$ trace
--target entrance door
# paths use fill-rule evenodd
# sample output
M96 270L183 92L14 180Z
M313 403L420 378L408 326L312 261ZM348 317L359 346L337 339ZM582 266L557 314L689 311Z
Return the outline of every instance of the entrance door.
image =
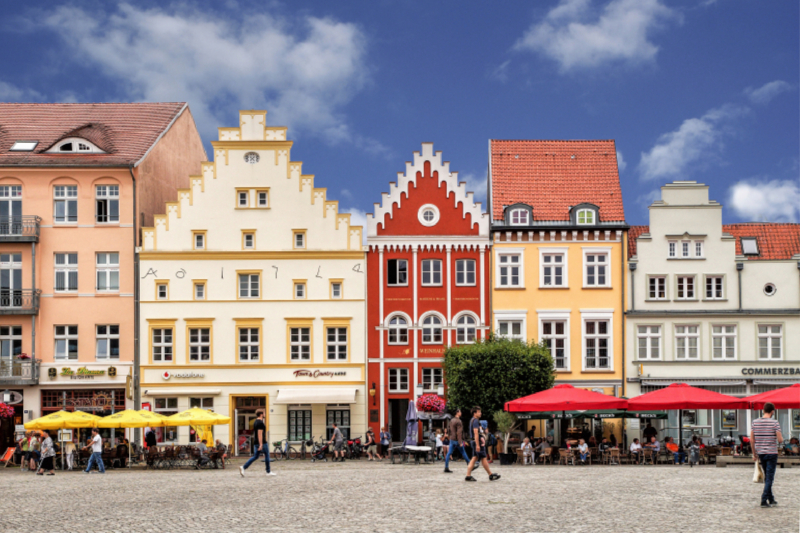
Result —
M21 307L22 303L22 263L21 254L0 254L0 308Z
M408 408L408 399L389 399L389 431L392 436L392 442L402 442L405 440L407 432L407 426L404 418Z
M252 448L254 435L253 430L254 423L257 418L256 414L252 412L241 412L237 410L236 417L236 455L252 455Z
M0 234L5 235L22 235L22 209L21 186L0 186Z

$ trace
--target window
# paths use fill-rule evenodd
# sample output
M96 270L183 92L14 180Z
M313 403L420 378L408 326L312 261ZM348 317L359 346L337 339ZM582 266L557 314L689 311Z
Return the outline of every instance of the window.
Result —
M119 339L119 325L96 325L96 359L119 359L120 352L119 351L120 346Z
M255 152L247 152L244 156L244 161L249 164L254 164L259 162L260 158L259 154Z
M456 261L456 285L463 286L474 286L476 283L476 263L474 260L466 259L461 259Z
M194 282L194 300L205 300L206 296L206 286L204 282Z
M511 225L519 226L522 225L529 225L529 210L522 208L517 208L512 210L510 218L511 222Z
M522 332L522 320L500 320L498 323L498 335L512 339L524 340Z
M247 250L255 248L255 233L248 232L243 234L243 249Z
M436 391L443 382L443 374L441 368L422 368L422 377L423 389L429 391Z
M312 409L290 409L288 412L289 417L287 438L291 442L297 442L311 439L312 423Z
M438 208L432 204L426 204L419 208L418 215L418 219L420 223L424 226L428 227L432 227L438 223L440 217Z
M78 360L78 325L71 325L69 326L55 326L55 359L61 359Z
M155 398L154 407L154 412L155 412L163 416L170 416L178 413L178 398ZM157 442L175 442L178 438L177 426L168 426L164 427L154 428L156 432Z
M568 362L566 325L566 321L560 321L548 320L542 322L542 330L541 339L549 350L554 362L554 366L556 370L565 370L569 367Z
M688 241L684 241L681 243L682 247L682 257L686 258L689 257L690 245L691 243Z
M259 341L259 328L238 328L239 342L239 361L258 361L259 359L260 348Z
M669 241L668 246L669 244L669 252L668 257L673 258L677 256L677 242L675 241Z
M98 185L96 188L96 223L119 223L119 185Z
M296 361L302 360L306 361L310 361L311 333L311 327L290 327L290 359Z
M211 328L189 328L189 360L195 362L203 362L210 361L211 339Z
M456 340L457 344L471 344L475 342L476 338L476 327L477 323L474 317L470 315L463 315L456 321Z
M676 359L684 360L689 359L699 359L699 327L696 325L681 325L675 327L676 353Z
M241 190L237 192L237 206L240 208L248 208L250 204L249 197L249 190Z
M77 186L73 185L58 185L54 187L54 219L55 223L77 223Z
M156 294L158 300L168 300L168 283L156 283Z
M401 316L393 316L390 320L388 329L389 333L388 342L390 344L403 345L408 343L408 337L407 320Z
M77 138L72 137L59 142L61 143L46 151L49 152L59 152L63 153L67 152L104 153L104 152L85 139Z
M152 354L154 362L173 362L173 328L154 328L152 331Z
M330 290L332 299L342 299L342 282L337 281L335 282L331 282Z
M677 281L677 299L682 300L691 300L695 299L695 276L678 276Z
M346 361L348 357L347 352L348 348L347 333L347 327L327 327L327 361Z
M295 231L293 236L294 240L294 249L306 249L306 236L304 231Z
M782 325L758 325L758 333L759 359L765 360L768 359L782 359Z
M95 290L109 292L119 292L119 253L96 253L97 285Z
M740 239L743 255L759 255L759 250L756 237L743 237Z
M15 141L11 148L8 150L13 151L33 151L36 147L38 145L38 141Z
M303 282L294 282L294 299L306 299L306 284Z
M712 325L712 355L713 359L726 359L731 360L736 359L736 325Z
M392 286L407 285L408 281L408 264L407 260L401 259L389 259L387 263L387 285Z
M695 257L699 258L703 257L703 252L704 242L702 241L695 241Z
M577 214L577 221L578 225L591 225L595 224L595 211L590 209L580 209Z
M610 340L609 321L605 320L587 320L584 322L585 330L585 369L610 369L609 344Z
M771 283L766 283L763 290L766 296L773 296L776 292L776 287L775 285Z
M0 307L5 309L19 307L23 306L22 279L22 253L4 253L0 255Z
M655 300L666 300L666 278L663 276L653 276L648 278L648 299Z
M408 375L408 369L402 368L391 368L389 371L389 392L408 392L409 388Z
M541 265L542 271L542 285L546 287L562 287L566 286L566 278L564 274L564 268L565 258L564 254L554 254L546 253L542 255L542 261Z
M193 245L195 250L204 250L206 247L205 236L205 232L193 232Z
M78 288L78 253L55 253L55 292L62 293L77 292Z
M257 191L257 202L259 208L264 208L269 207L269 195L268 191Z
M259 298L260 290L259 291L260 278L260 274L239 274L239 299L250 298Z
M706 299L711 300L718 300L724 298L723 290L723 286L724 276L706 276Z
M661 358L660 352L661 330L661 326L637 326L638 353L638 360L657 360Z
M585 253L585 285L588 287L605 287L609 285L608 275L609 265L608 263L609 253Z
M328 408L326 413L327 423L326 432L328 441L332 438L333 432L333 424L336 423L346 441L350 438L350 412L349 408L341 409L334 409Z
M522 287L521 268L521 254L499 254L499 287Z
M422 286L436 286L442 284L441 270L442 262L439 260L422 260Z
M0 359L9 359L18 356L22 353L22 326L0 326Z
M437 315L429 315L423 319L422 336L422 344L441 344L443 340L442 320Z

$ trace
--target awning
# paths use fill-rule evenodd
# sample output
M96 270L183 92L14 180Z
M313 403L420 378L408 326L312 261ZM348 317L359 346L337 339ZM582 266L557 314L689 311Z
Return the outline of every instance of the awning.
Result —
M753 383L755 385L764 385L783 386L787 387L799 382L797 379L791 379L783 380L775 379L773 380L754 380Z
M218 395L221 393L221 389L194 388L179 388L175 389L157 388L149 388L143 387L143 394L146 396L162 396L167 395L172 396L207 395Z
M692 386L746 386L746 380L740 380L708 379L704 380L698 379L642 379L640 384L647 386L667 386L674 383L685 383Z
M278 390L277 399L272 403L279 404L351 404L355 403L355 397L358 389L353 388L334 388L309 387L298 389L282 389Z

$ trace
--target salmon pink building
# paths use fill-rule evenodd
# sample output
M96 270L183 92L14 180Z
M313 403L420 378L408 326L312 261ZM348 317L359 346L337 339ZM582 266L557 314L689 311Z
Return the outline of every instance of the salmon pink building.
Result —
M405 417L409 402L426 393L443 395L445 386L443 381L442 358L446 346L472 343L487 336L490 326L490 291L489 217L458 178L430 143L425 143L390 187L373 214L367 216L367 263L368 385L371 396L368 400L369 424L377 436L380 427L388 427L394 441L404 440L406 431Z

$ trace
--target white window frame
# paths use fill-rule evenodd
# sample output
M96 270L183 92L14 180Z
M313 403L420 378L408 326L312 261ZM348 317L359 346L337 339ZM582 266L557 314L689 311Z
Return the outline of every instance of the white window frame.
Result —
M664 301L668 300L667 275L647 275L647 288L646 286L647 293L646 300L651 301ZM651 291L651 285L653 281L656 281L656 297L652 296ZM663 297L658 297L659 292L658 281L660 281Z
M389 393L405 393L409 392L409 368L388 368L388 389Z
M697 301L697 275L691 274L676 274L675 293L675 299L682 301ZM683 280L687 280L692 279L692 296L688 297L688 284ZM683 298L681 294L682 289L684 293Z
M685 324L674 324L674 357L676 361L698 361L702 359L701 328L701 323L689 323ZM690 339L696 339L696 345L697 353L696 357L690 357ZM685 356L681 357L680 352L679 339L686 339L684 346L684 352ZM696 333L689 333L688 328L696 327ZM679 328L686 328L683 332L679 331Z
M716 275L714 274L710 275L706 274L705 277L703 290L704 300L727 300L726 285L726 277L723 275ZM712 296L708 295L709 282L712 282ZM720 295L717 296L717 282L711 280L719 280L719 287Z
M738 328L737 324L713 323L710 325L711 337L711 359L719 361L734 361L738 359ZM715 340L720 338L720 356L716 356L716 351ZM727 350L731 346L733 350L733 357L726 356ZM727 328L733 328L733 332L728 332L724 330ZM714 328L721 328L721 332L716 332Z
M342 299L342 282L331 282L331 299Z
M678 256L678 241L672 240L668 242L668 258L677 258Z
M349 357L348 349L349 345L348 335L349 335L348 327L344 326L328 326L325 328L326 344L326 362L346 362ZM331 330L334 330L334 339L332 342L330 336ZM335 352L333 358L331 355L331 347L333 347ZM339 337L344 331L344 341Z
M96 291L106 293L119 293L120 274L119 267L119 252L98 252L96 255ZM100 289L100 283L101 278L105 280L106 287L111 287L111 282L112 274L116 272L117 276L117 285L116 289L112 288ZM116 263L112 262L113 256L116 256ZM101 258L106 259L101 264Z
M476 343L479 338L480 325L480 321L476 316L469 312L464 312L454 317L453 323L456 333L456 345L466 345ZM470 339L469 330L474 328L474 338ZM469 319L473 321L473 324L468 323Z
M576 214L576 224L581 226L588 225L597 225L597 214L596 210L587 208L583 208L578 210ZM581 222L581 214L591 213L590 221L587 220L588 217L584 216L584 222Z
M295 326L290 326L289 332L290 352L290 361L311 361L311 357L312 329L310 325L299 325ZM307 330L308 340L303 340L304 330ZM297 357L294 356L296 351Z
M539 250L539 288L568 288L569 284L568 269L568 248L542 247ZM550 285L545 284L546 278L546 267L554 268L558 266L562 267L562 284L551 283ZM544 258L548 256L561 256L561 264L557 265L553 262L546 264ZM551 278L555 278L555 274L551 274Z
M693 241L684 240L682 241L681 242L681 253L680 257L683 258L687 258L691 257L691 242Z
M636 332L636 361L659 361L663 359L663 324L635 324ZM640 342L641 338L646 340L645 353L645 357L642 357ZM653 348L652 339L656 339L656 348L658 352L658 357L652 357ZM645 332L641 332L639 328L646 328Z
M78 223L78 185L55 185L53 191L54 198L53 207L53 218L54 224L64 224L69 225ZM60 203L64 203L64 220L58 220L56 205ZM70 220L69 207L73 202L75 206L75 220Z
M269 191L263 190L257 190L256 195L257 207L262 208L269 208ZM262 203L262 196L264 201Z
M54 325L54 360L59 361L64 361L71 360L75 361L79 359L80 350L79 341L79 334L78 325ZM70 341L74 341L77 348L74 356L70 356L69 347ZM63 350L59 350L59 344L63 344ZM59 333L59 328L64 328L62 333ZM70 330L74 327L74 333Z
M504 288L525 289L524 248L495 248L495 288L506 289ZM509 272L506 276L508 283L502 284L503 277L502 272L504 266L508 268L518 267L518 284L514 284L510 283L512 276ZM517 263L501 262L504 256L512 257L516 256L519 259Z
M305 231L295 231L293 237L294 249L306 249L306 235Z
M768 323L756 323L757 344L756 348L758 353L758 361L779 361L784 359L785 346L784 333L784 324ZM773 339L779 339L780 356L777 359L771 356L773 349ZM766 339L768 357L765 358L761 356L761 339ZM776 334L770 330L775 327L779 327L779 333ZM767 332L763 333L760 331L760 327L765 327L769 328Z
M54 255L54 292L58 294L74 294L78 293L79 283L78 264L78 253L66 252L56 252ZM64 289L59 290L58 278L60 273L64 278ZM70 274L74 272L75 282L75 288L70 288ZM59 257L62 257L63 263L59 265Z
M250 190L237 190L237 208L250 208Z
M473 259L456 259L456 286L475 286L477 278L476 261ZM459 283L459 276L464 280ZM471 265L471 269L470 271L469 265ZM470 282L470 275L472 280Z
M237 290L239 299L259 299L261 292L260 274L254 273L243 273L238 275L237 280ZM246 288L245 286L243 295L242 278L247 278ZM256 283L253 285L253 277L256 277ZM254 286L255 284L255 294L253 294Z
M193 283L194 299L197 300L206 300L206 282L197 282Z
M421 336L421 343L427 345L439 345L443 344L445 338L444 333L444 329L446 322L442 316L437 313L427 313L420 318L419 324L422 331ZM426 341L426 334L430 338ZM430 333L426 333L426 329L430 331ZM434 321L439 321L435 323Z
M408 270L409 261L406 259L394 258L388 258L386 264L387 273L386 278L387 287L408 286L409 274L409 268ZM390 261L395 261L397 283L391 283L389 275L390 267ZM401 266L401 262L405 262L405 282L399 282L400 277L400 273L402 272Z
M96 224L119 224L120 220L120 200L119 185L111 184L101 184L95 186L95 206L96 210L95 217ZM105 202L106 218L109 220L101 221L100 218L99 207L101 202ZM117 214L115 220L111 212L111 206L115 201Z
M565 339L564 348L564 368L555 368L555 356L553 356L554 362L554 371L567 373L571 372L570 333L571 312L568 310L537 310L538 328L539 336L541 341L545 340L544 331L544 322L564 322L564 331L563 338ZM560 338L563 336L552 333L547 338Z
M389 345L408 345L409 335L410 320L408 317L401 314L390 314L386 321L387 335L387 341ZM402 339L403 335L401 330L405 330L405 340ZM397 318L398 322L393 322ZM401 319L402 323L399 322Z
M530 225L530 211L525 208L513 208L510 213L509 218L510 225L515 226L526 226ZM515 222L515 218L517 219Z
M198 326L194 327L189 327L187 332L188 336L187 340L189 347L189 362L195 362L202 363L206 362L210 363L211 359L213 338L212 335L212 328L209 326ZM204 331L207 331L208 340L203 340ZM207 357L203 357L203 352L205 348L207 351ZM194 331L196 331L196 341L194 338L195 336Z
M251 250L255 249L255 233L251 232L247 232L243 234L243 248L246 250Z
M249 362L258 361L260 358L260 352L261 328L248 326L240 326L236 328L236 333L238 340L238 344L239 350L237 356L239 362ZM247 348L246 352L248 356L247 358L242 358L242 349L243 347ZM243 331L245 336L245 340L242 340ZM255 355L253 352L253 347L255 347Z
M167 283L156 283L156 290L157 300L169 300L169 288ZM161 290L163 288L163 295L162 297Z
M521 322L520 332L519 336L509 335L505 337L512 339L518 339L526 343L528 339L527 330L527 311L523 310L498 310L494 312L494 328L493 328L497 335L501 335L500 332L502 322Z
M702 240L697 240L695 241L694 242L694 257L697 258L704 258L704 241Z
M613 372L615 355L614 350L614 332L613 313L609 312L585 312L581 311L581 363L583 372ZM599 339L603 338L607 339L608 367L604 368L596 367L589 368L586 366L587 354L587 338ZM588 335L586 331L586 326L587 322L597 322L604 321L608 322L607 333L603 335L596 333ZM596 359L599 366L599 350Z
M199 232L193 233L193 250L206 250L206 237L205 233Z
M442 286L442 281L443 277L442 270L442 261L439 259L423 259L421 262L421 286ZM438 273L438 282L435 280ZM426 275L429 279L426 283Z
M162 327L155 327L151 329L151 333L152 359L154 363L175 363L175 357L174 345L175 337L175 328L172 326L166 326ZM159 334L162 340L157 342L156 339L156 332L160 332ZM167 348L169 348L169 353L170 359L166 359ZM167 331L169 331L169 341L165 340Z
M117 339L118 349L119 351L121 347L119 341L120 337L119 332L119 325L113 324L100 324L95 326L96 336L96 360L100 361L119 360L120 355L113 356L111 353L111 344L113 340ZM100 348L101 342L105 342L106 348L106 356L100 356ZM99 328L106 328L105 332L101 333ZM116 333L112 333L111 328L116 328Z
M22 326L16 325L2 325L0 328L0 346L3 346L0 350L0 360L7 360L22 353Z
M611 277L612 268L611 255L611 248L589 247L583 247L583 288L612 288ZM587 256L592 255L597 256L603 254L607 259L603 262L594 261L593 266L598 267L605 267L605 283L599 283L599 271L595 272L595 284L589 284L588 275L588 270L589 266Z
M295 282L294 285L294 299L307 299L306 283L302 282Z
M443 385L443 369L440 367L428 367L421 369L421 373L423 389L425 391L437 391L440 384Z

